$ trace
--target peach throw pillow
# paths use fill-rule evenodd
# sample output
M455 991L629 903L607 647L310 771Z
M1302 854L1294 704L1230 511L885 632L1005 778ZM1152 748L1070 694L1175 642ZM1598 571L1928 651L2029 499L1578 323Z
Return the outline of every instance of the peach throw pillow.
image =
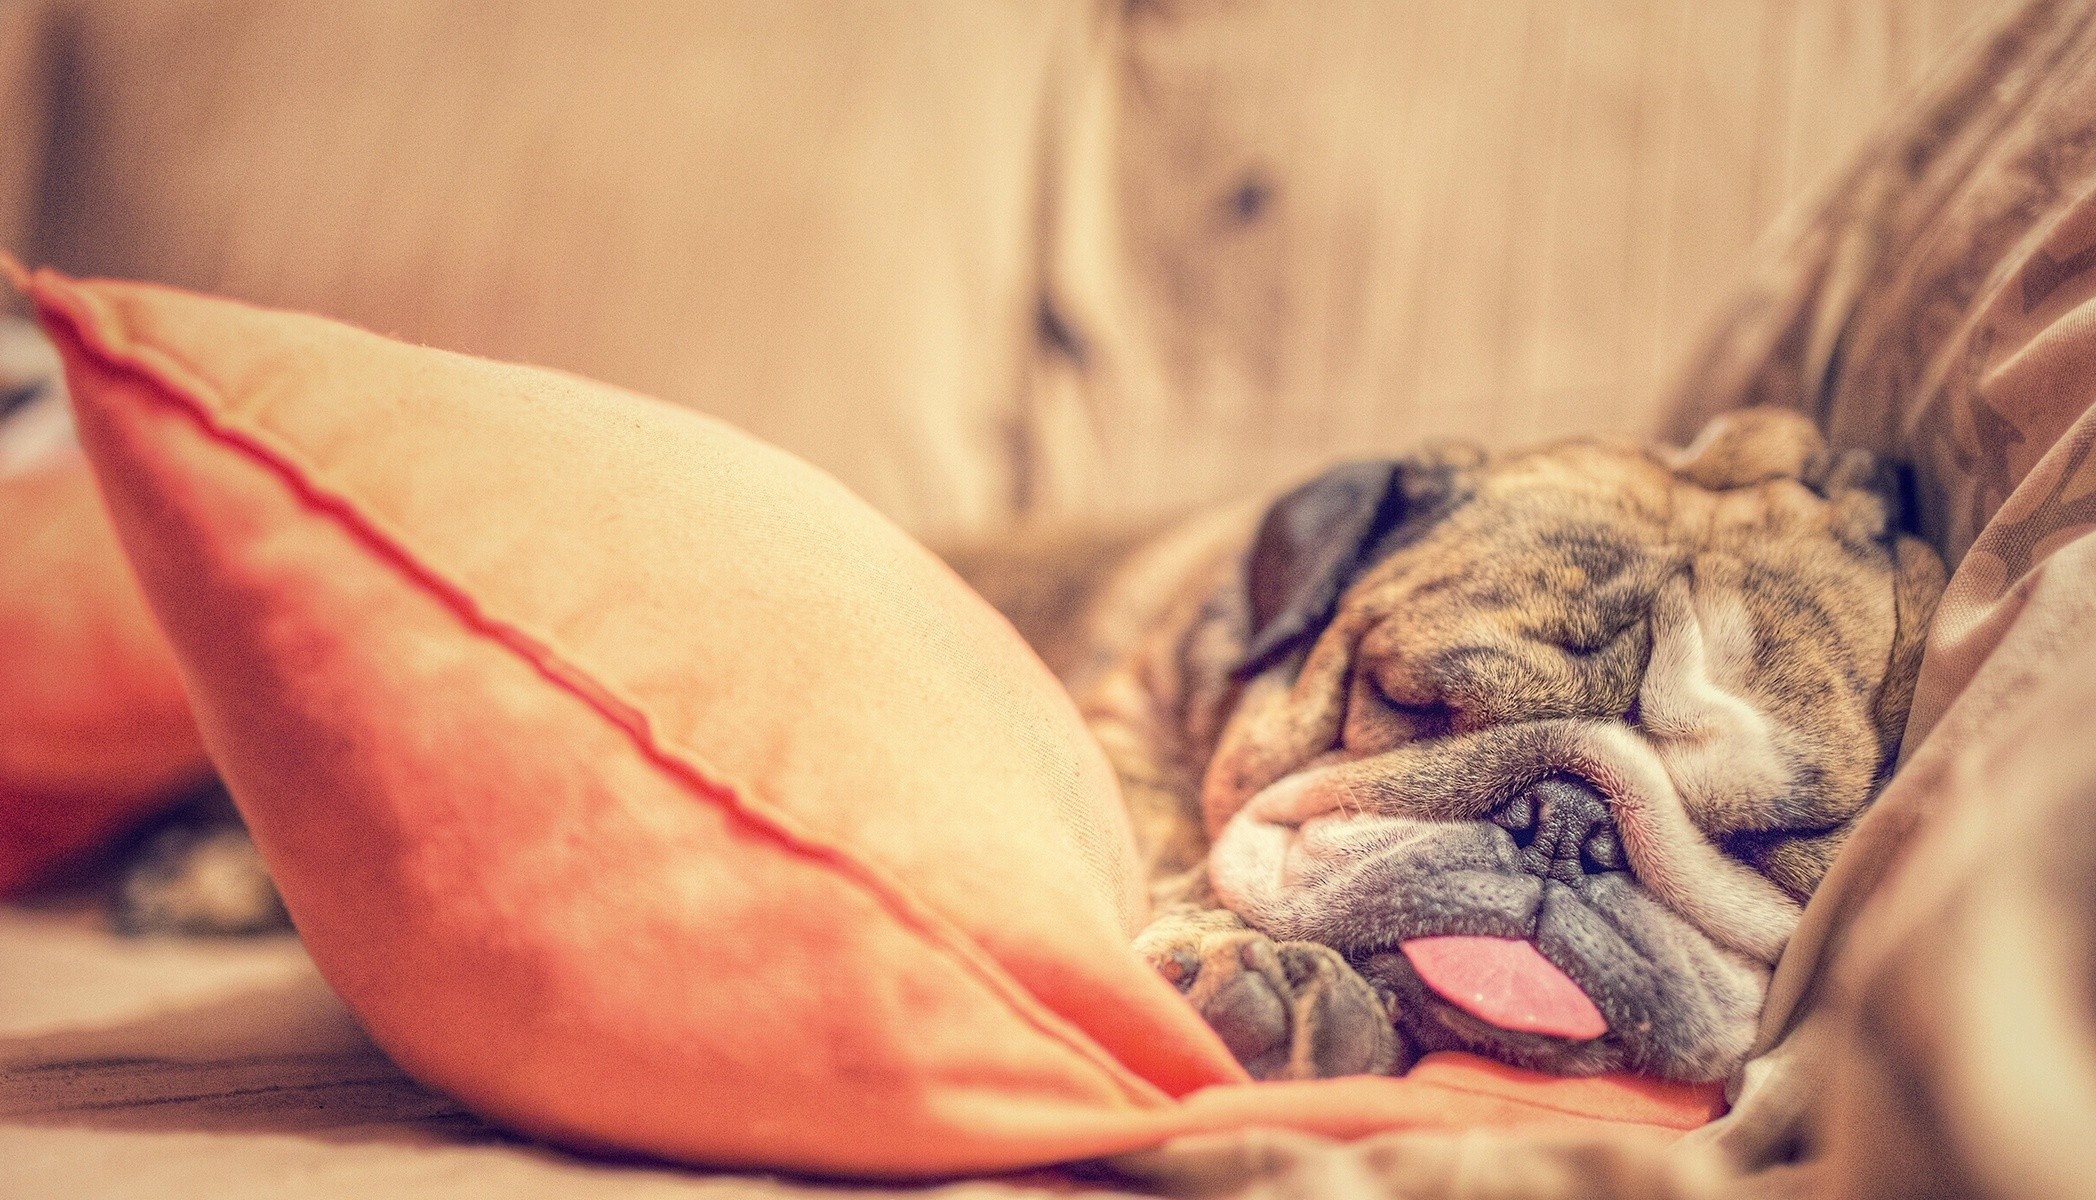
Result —
M1058 685L1004 622L930 555L813 467L694 413L555 373L406 346L336 324L141 285L70 281L47 271L18 278L64 353L82 434L125 546L180 660L199 725L323 974L404 1068L494 1118L554 1140L704 1163L904 1178L1019 1167L1138 1148L1184 1132L1282 1124L1342 1136L1382 1129L1544 1122L1667 1135L1711 1115L1710 1092L1627 1080L1549 1080L1457 1058L1427 1062L1406 1078L1252 1086L1189 1008L1127 946L1144 913L1112 776Z

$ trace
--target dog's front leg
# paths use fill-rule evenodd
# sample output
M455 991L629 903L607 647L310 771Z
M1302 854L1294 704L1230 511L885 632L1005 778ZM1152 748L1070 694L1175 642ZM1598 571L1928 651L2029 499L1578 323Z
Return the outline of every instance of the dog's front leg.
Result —
M1161 715L1180 707L1144 686L1142 671L1125 667L1092 691L1087 707L1088 724L1117 774L1148 879L1153 919L1135 940L1136 950L1183 993L1254 1078L1301 1079L1398 1071L1412 1058L1401 1043L1384 999L1335 949L1311 942L1275 942L1220 905L1208 884L1208 849L1199 810L1199 767L1206 755L1185 744Z
M1182 992L1243 1065L1257 1079L1310 1079L1352 1074L1387 1074L1407 1066L1411 1057L1394 1028L1388 1003L1336 950L1322 944L1299 941L1277 942L1248 927L1234 912L1202 902L1207 891L1204 865L1199 878L1184 881L1189 898L1163 907L1136 940L1137 951Z

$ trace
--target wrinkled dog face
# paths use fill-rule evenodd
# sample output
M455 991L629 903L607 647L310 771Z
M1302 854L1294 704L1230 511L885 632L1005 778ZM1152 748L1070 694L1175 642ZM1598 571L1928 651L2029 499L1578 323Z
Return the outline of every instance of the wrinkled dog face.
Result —
M1622 1069L1688 1081L1723 1077L1746 1053L1773 965L1832 856L1890 768L1943 569L1921 543L1897 535L1883 471L1865 455L1830 453L1807 422L1784 413L1747 412L1727 418L1678 455L1581 442L1491 461L1463 453L1341 468L1291 494L1271 510L1249 563L1250 613L1242 690L1204 782L1212 881L1222 902L1272 937L1330 944L1395 997L1397 1026L1416 1052L1455 1048L1562 1074ZM1435 996L1396 948L1434 934L1528 938L1590 996L1610 1028L1599 1040L1572 1041L1496 1028Z

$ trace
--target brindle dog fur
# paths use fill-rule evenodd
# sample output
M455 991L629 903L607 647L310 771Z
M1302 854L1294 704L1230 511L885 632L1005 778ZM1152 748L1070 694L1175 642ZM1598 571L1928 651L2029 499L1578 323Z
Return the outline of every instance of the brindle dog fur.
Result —
M1333 469L1269 505L1212 514L1159 537L950 556L1063 673L1122 779L1156 911L1137 948L1190 999L1256 1077L1293 1078L1404 1070L1423 1053L1450 1048L1566 1075L1625 1070L1686 1081L1724 1078L1744 1059L1773 967L1806 901L1892 768L1944 567L1923 543L1900 532L1896 475L1867 453L1832 451L1805 418L1772 409L1722 416L1684 451L1577 441L1493 457L1462 446ZM1452 934L1527 938L1589 994L1610 1028L1599 1040L1573 1041L1495 1028L1434 995L1396 949L1409 938Z

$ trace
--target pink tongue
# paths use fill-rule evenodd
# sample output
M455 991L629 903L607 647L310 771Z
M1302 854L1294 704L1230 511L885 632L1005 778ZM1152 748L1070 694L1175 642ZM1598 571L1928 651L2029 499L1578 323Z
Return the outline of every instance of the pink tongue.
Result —
M1435 992L1467 1013L1503 1029L1581 1041L1597 1038L1608 1031L1606 1021L1582 989L1526 940L1475 936L1443 936L1412 939L1399 947L1421 979Z

